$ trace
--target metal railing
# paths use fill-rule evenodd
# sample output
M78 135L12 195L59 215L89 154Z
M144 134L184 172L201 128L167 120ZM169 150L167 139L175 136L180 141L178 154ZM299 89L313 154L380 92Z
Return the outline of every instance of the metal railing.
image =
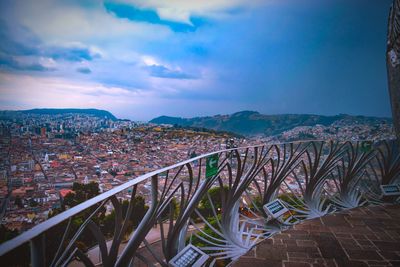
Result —
M132 266L140 262L150 265L168 266L168 262L189 243L194 243L210 256L208 264L212 265L219 261L228 264L242 255L259 242L288 226L303 220L322 216L328 213L367 204L377 204L396 200L386 198L381 194L380 184L396 184L400 179L400 156L394 141L362 142L340 142L309 141L303 142L264 145L223 150L199 156L165 168L148 173L86 201L55 216L16 237L0 245L0 255L3 259L29 242L31 266L62 266L82 264L86 266ZM129 226L135 213L134 198L143 194L144 188L149 188L150 194L146 196L149 207L136 229L132 230ZM264 205L279 198L290 211L279 219L275 219L263 209ZM106 207L113 209L114 230L110 240L102 231L99 218L105 214ZM148 234L158 224L159 246L149 244ZM95 245L100 254L100 260L94 260L87 247ZM123 210L121 201L129 193L130 202L127 209ZM211 157L218 166L210 176ZM82 245L84 236L91 238L91 244Z

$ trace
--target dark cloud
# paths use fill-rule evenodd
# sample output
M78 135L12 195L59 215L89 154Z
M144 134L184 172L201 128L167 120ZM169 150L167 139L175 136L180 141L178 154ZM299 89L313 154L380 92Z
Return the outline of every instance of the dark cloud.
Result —
M92 61L93 59L100 58L100 54L91 52L90 49L83 47L50 47L52 48L47 48L44 52L45 55L54 59L55 60L63 60L75 62L78 62L86 60L87 61Z
M91 61L101 57L100 54L92 52L89 48L82 46L72 46L68 47L56 46L46 46L31 30L16 23L11 25L7 24L4 20L0 20L0 65L2 69L30 71L51 71L56 69L46 67L38 63L23 63L23 60L16 60L26 57L30 57L29 62L37 61L39 57L51 58L57 61L62 60L74 62Z
M52 70L38 63L24 63L17 60L17 57L32 56L39 54L39 50L38 47L41 41L30 31L25 27L16 24L11 28L5 21L0 19L0 69L10 70L29 71L45 71Z
M41 72L46 71L53 71L56 69L46 67L38 63L23 63L19 62L16 60L11 56L1 53L0 54L0 69L12 70L27 71L37 71Z
M91 74L92 72L89 68L85 67L79 67L81 68L77 68L76 71L83 74Z
M149 72L150 76L162 78L179 79L196 79L196 77L180 71L176 70L172 70L162 65L151 65L144 68Z
M39 49L38 47L41 43L39 39L27 28L16 24L11 28L9 26L5 21L0 19L0 52L7 54L14 55L34 55L39 53Z

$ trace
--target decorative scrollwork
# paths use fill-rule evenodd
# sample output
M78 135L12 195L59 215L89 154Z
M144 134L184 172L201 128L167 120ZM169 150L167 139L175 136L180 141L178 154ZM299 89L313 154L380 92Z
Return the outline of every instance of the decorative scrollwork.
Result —
M0 246L0 256L26 242L31 241L32 251L40 251L40 242L34 241L54 227L62 228L63 235L51 256L49 266L67 266L69 263L79 261L86 266L127 266L142 262L148 265L168 266L168 262L189 243L197 242L211 258L210 265L220 261L230 261L235 260L259 242L278 232L283 228L303 220L318 217L337 210L352 208L368 203L379 204L384 200L380 191L380 184L395 184L400 178L400 154L393 141L375 142L368 151L362 148L362 142L335 142L311 141L305 142L267 145L230 149L197 157L175 165L142 176L51 218L43 224ZM134 202L139 193L138 189L145 182L151 190L151 195L147 200L150 207L136 229L132 230L129 226L132 215L136 212ZM290 209L290 214L282 220L274 220L262 207L278 198ZM114 214L114 230L111 238L103 233L98 218L111 209ZM218 155L218 172L211 177L206 177L206 159L213 154ZM124 211L120 201L121 193L130 190L129 205ZM96 247L87 249L81 246L81 239L90 236ZM159 234L156 247L148 238L150 230ZM43 263L44 259L35 256L32 260L33 265ZM72 222L78 218L82 221L77 229L72 226ZM99 258L94 259L90 252L95 249L99 252ZM158 231L153 230L156 225Z

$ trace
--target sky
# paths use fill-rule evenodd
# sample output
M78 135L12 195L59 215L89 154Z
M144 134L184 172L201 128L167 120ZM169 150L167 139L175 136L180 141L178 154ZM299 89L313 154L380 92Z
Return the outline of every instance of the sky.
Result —
M211 1L189 0L116 0L107 1L85 0L0 0L0 109L12 110L38 108L96 108L108 110L119 118L145 121L161 115L188 117L235 113L244 110L252 110L267 114L283 114L288 113L333 115L341 113L360 115L391 117L385 59L387 21L391 0L215 0Z

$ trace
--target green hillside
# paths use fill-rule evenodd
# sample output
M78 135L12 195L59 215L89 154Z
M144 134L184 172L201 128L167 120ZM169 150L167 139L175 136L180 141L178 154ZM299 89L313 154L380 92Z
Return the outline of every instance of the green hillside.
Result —
M349 124L356 123L368 123L375 124L383 121L391 124L391 119L387 118L383 118L359 116L354 116L343 114L332 116L328 116L304 114L265 115L254 111L243 111L228 115L220 115L204 117L185 118L162 116L154 119L149 122L159 124L168 124L204 128L222 131L227 131L245 135L256 135L260 134L269 135L275 135L291 129L298 126L313 126L318 124L327 126L339 120Z

